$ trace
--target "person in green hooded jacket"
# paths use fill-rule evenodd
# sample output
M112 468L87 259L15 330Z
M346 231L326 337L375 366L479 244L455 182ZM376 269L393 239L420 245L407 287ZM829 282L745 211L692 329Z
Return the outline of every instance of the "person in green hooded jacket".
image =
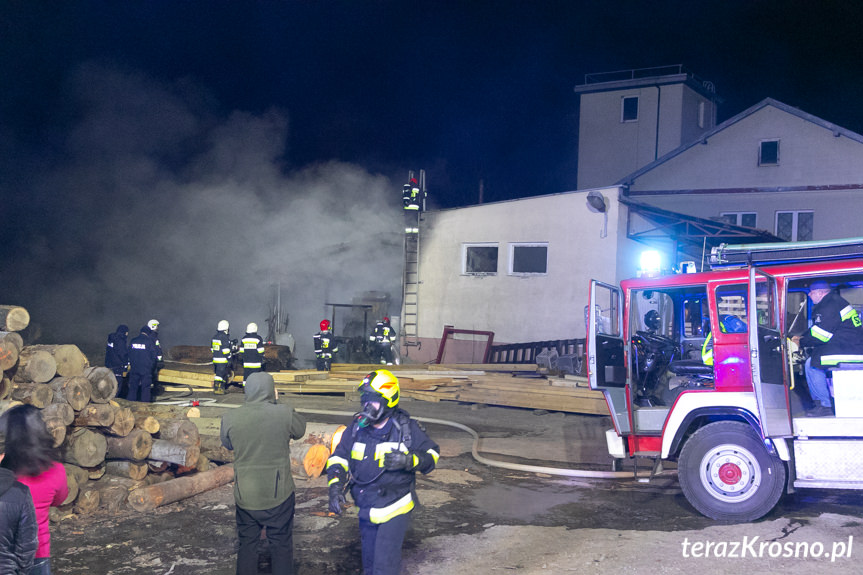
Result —
M272 574L293 574L293 524L295 505L294 484L290 467L290 440L300 438L305 434L306 422L290 405L278 403L272 376L265 372L251 374L246 382L244 404L238 408L229 410L222 416L220 433L223 446L234 452L236 518L239 543L236 574L241 575L256 574L258 567L257 545L264 526L270 549Z

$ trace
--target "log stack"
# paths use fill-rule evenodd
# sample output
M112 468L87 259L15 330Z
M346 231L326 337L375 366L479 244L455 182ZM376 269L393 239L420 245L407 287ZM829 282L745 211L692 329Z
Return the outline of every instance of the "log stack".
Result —
M112 371L104 367L90 367L85 355L74 345L26 345L18 332L29 325L29 313L19 306L0 306L0 412L22 403L29 403L39 409L66 468L70 494L62 506L52 514L57 518L69 513L88 514L98 510L117 511L127 506L130 492L165 482L180 474L190 477L201 471L209 471L210 461L201 455L201 442L197 427L189 421L184 408L131 402L116 398L118 383ZM215 477L199 481L188 481L165 489L171 496L152 496L152 500L176 500L196 494L195 490L233 476L232 469ZM136 504L138 509L151 509L153 504Z

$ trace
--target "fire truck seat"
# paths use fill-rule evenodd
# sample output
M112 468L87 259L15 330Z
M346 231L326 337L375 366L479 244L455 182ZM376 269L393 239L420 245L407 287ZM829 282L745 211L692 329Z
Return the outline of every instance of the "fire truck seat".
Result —
M699 359L692 359L688 360L679 360L671 362L668 367L669 371L676 375L686 375L709 376L713 376L713 367L705 364Z

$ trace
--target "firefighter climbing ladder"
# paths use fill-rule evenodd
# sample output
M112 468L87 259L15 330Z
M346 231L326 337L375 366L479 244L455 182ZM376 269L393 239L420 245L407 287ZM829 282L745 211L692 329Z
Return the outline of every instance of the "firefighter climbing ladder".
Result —
M402 344L405 348L405 355L407 355L410 347L419 347L418 328L419 268L420 244L419 224L421 211L424 211L426 190L425 185L425 170L420 170L417 186L420 191L418 199L418 209L408 209L408 200L404 197L405 207L405 230L403 280L402 329L403 340ZM413 182L414 174L411 170L408 181Z

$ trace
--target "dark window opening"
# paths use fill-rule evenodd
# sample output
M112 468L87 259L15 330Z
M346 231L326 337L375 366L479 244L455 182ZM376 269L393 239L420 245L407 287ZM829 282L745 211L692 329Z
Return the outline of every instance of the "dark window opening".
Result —
M464 272L467 274L497 274L498 246L467 246L465 254L465 268Z
M624 97L622 100L622 122L632 122L638 120L638 97Z
M777 165L779 162L779 140L774 140L772 141L764 141L760 143L759 165Z
M545 274L547 271L547 246L513 246L512 273L517 274Z

